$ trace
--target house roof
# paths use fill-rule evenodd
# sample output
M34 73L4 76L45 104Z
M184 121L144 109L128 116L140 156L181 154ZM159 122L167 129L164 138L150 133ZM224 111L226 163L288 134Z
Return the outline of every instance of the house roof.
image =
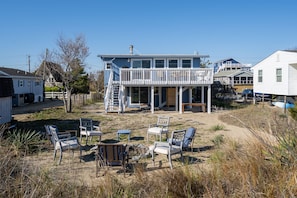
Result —
M25 77L39 77L32 73L29 73L29 72L18 69L8 68L4 67L0 67L0 74L12 77L14 76Z
M245 76L253 77L253 73L249 71L243 70L235 70L230 71L221 71L215 74L214 73L214 77L235 77L233 76L240 77L247 77Z
M181 54L177 55L179 54L149 54L145 55L133 54L110 54L108 55L98 55L101 59L108 58L133 58L137 59L144 58L207 58L210 56L208 55L201 55L195 54L191 55Z
M240 63L238 61L232 58L225 58L227 59L223 59L215 62L213 64L217 63L226 62L224 61L235 60L233 61Z
M48 62L43 61L37 70L34 72L42 77L44 72L46 76L49 76L49 74L53 74L52 75L55 79L58 82L62 82L62 76L60 76L64 73L62 68L61 65L51 62L46 61Z
M273 55L274 54L280 52L286 52L297 53L297 50L278 50L276 51L275 51L271 54L260 61L253 66L253 68L255 68L262 62L266 59Z

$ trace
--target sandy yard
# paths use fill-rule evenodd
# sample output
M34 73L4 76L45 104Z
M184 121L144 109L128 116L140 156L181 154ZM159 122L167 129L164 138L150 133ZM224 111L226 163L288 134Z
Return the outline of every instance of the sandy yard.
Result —
M99 107L86 107L85 110L89 116L100 116L105 119L101 123L102 130L104 134L102 138L107 140L116 139L116 130L122 128L128 128L132 131L130 143L125 139L121 139L121 143L150 145L154 141L153 137L147 144L146 137L146 131L148 127L148 123L152 123L156 121L158 115L166 115L171 117L170 124L170 131L188 127L193 127L197 128L194 145L194 152L188 151L183 153L188 162L188 166L184 166L177 160L173 160L173 167L187 167L194 171L199 170L207 164L211 154L216 149L213 149L214 144L212 141L216 136L223 135L224 139L243 143L247 141L248 137L251 135L248 129L225 123L218 118L223 116L228 116L229 111L222 111L212 112L211 114L199 112L192 113L188 111L183 114L172 111L155 111L155 115L148 112L129 113L119 114L105 114ZM57 165L57 160L53 162L53 147L49 144L50 151L45 152L41 152L37 155L26 157L27 161L31 164L33 168L42 169L51 173L55 176L70 179L89 185L95 185L106 177L95 177L96 166L94 156L94 152L88 149L96 144L94 141L94 145L84 148L82 155L83 160L79 163L79 151L75 152L74 157L72 157L72 152L65 151L61 165ZM153 166L151 158L143 159L139 162L147 164L147 169L142 173L142 177L148 176L155 172L169 169L169 164L165 158L161 156L157 156L156 161L162 160L162 167ZM137 174L126 174L125 179L122 173L117 173L118 168L111 168L109 173L126 180L127 178L132 179ZM28 117L28 113L23 114L19 112L14 115L14 119L25 121ZM215 131L210 129L218 125L224 126L222 130ZM178 155L172 158L177 159ZM231 117L229 119L235 119Z

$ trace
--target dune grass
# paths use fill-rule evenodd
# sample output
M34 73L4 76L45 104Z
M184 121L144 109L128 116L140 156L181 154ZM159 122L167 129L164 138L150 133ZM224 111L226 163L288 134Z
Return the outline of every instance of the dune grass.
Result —
M296 159L297 153L296 122L286 117L281 119L271 116L272 120L266 122L271 124L263 129L249 127L252 134L254 134L253 138L243 145L233 141L228 141L218 136L213 140L221 145L219 148L215 149L209 160L208 167L204 169L198 165L176 167L172 170L166 169L161 169L148 175L140 171L136 172L135 179L129 182L121 180L113 175L107 174L104 178L104 182L99 182L94 186L90 186L75 183L70 179L53 175L50 170L34 167L22 159L24 155L19 152L15 152L16 147L11 146L11 139L8 139L3 130L1 130L0 151L0 193L1 197L143 197L141 198L150 197L293 197L297 195L297 187L296 183L297 173ZM274 138L268 139L262 134L269 134ZM34 138L28 138L27 143L35 142ZM48 115L51 119L55 120L54 115ZM112 130L116 130L117 126L112 126ZM181 126L180 122L175 125ZM148 123L141 123L145 126ZM50 114L55 112L46 112Z

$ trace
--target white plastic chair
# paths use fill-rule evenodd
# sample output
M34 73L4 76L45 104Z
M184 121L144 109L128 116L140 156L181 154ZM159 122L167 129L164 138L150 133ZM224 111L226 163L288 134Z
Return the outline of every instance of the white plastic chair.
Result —
M80 127L79 125L80 133L80 141L82 141L82 136L86 136L86 144L87 146L89 137L98 136L98 140L100 144L101 140L101 138L102 134L101 129L99 125L98 126L93 124L93 120L92 119L84 118L80 118Z
M162 142L156 141L153 146L152 144L149 148L152 155L152 159L154 166L155 164L155 153L160 154L166 155L168 159L170 166L171 169L173 169L172 162L172 155L180 154L181 156L182 162L184 161L183 156L183 144L186 131L187 130L176 130L172 132L171 137L168 142ZM174 144L177 142L178 142L178 144Z
M160 141L162 141L162 134L166 134L166 140L168 137L168 131L170 119L170 117L164 116L159 116L156 124L150 124L148 129L147 132L147 142L149 139L149 135L153 135L158 136L160 137Z

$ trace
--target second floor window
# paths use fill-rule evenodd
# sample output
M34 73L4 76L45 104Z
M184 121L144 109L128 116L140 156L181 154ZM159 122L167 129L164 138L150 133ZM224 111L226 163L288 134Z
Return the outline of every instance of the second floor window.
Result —
M164 68L165 66L165 61L163 60L155 60L155 68Z
M151 68L151 61L149 60L134 60L132 64L132 67L135 68Z
M263 82L263 77L262 74L263 76L263 71L262 70L258 70L258 82Z
M178 60L174 59L170 60L168 62L168 67L171 68L178 68Z
M19 88L20 87L24 87L24 81L23 80L19 80L18 83Z
M191 68L191 60L182 60L182 68Z
M281 68L277 68L276 71L276 82L282 82L282 69Z
M106 63L106 68L104 69L108 70L111 69L112 63Z

